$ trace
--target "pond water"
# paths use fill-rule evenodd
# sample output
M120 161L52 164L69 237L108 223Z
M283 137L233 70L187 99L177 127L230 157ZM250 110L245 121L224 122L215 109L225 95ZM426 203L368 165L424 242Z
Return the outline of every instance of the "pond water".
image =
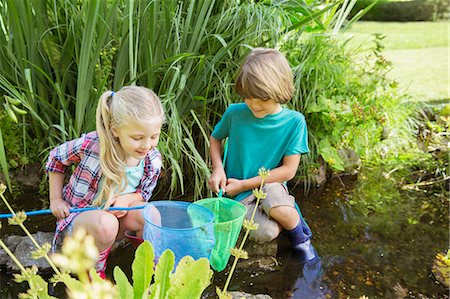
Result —
M353 176L346 176L330 180L324 186L311 190L306 197L302 188L293 188L292 192L296 197L302 212L313 232L313 243L319 258L307 263L301 263L289 249L286 240L283 236L279 238L277 260L280 266L274 271L261 271L260 269L240 268L233 277L229 287L230 291L238 290L254 294L268 294L275 298L358 298L365 295L371 298L448 298L448 290L434 280L430 270L436 253L447 251L449 244L449 201L448 192L414 191L399 190L395 182L380 170L370 170L359 174L357 179ZM129 275L133 254L133 247L129 246L120 249L113 254L108 266L107 275L111 278L114 265L118 265ZM0 298L17 298L17 293L26 290L26 286L13 283L11 273L0 273ZM51 216L35 216L25 223L31 231L50 231L53 227L53 220ZM13 201L16 208L37 209L42 208L42 201L29 194ZM227 269L214 275L212 286L204 293L204 298L214 298L215 286L223 287L226 278ZM9 227L4 220L0 233L0 237L10 234L21 234L16 227ZM53 295L59 298L65 297L62 288L57 288ZM5 207L0 204L0 211L5 212Z

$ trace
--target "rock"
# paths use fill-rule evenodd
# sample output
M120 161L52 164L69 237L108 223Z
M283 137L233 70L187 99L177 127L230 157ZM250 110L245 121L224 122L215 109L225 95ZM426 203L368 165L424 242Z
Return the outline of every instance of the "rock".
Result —
M254 269L260 272L270 272L278 270L280 267L278 262L276 256L278 249L278 239L268 242L264 243L260 243L253 240L247 240L245 244L244 248L248 253L248 259L240 259L236 267L244 269Z
M289 188L294 188L298 185L302 186L307 187L311 185L318 187L322 186L327 180L327 165L321 157L318 158L319 166L312 171L312 175L307 177L303 176L297 176L293 179L287 183Z
M388 127L386 126L384 126L381 134L381 140L385 140L388 139L390 135L390 131Z
M11 261L10 260L10 258L6 252L2 249L0 249L0 266L4 267L5 265L6 267L7 262Z
M266 294L255 294L257 295L249 294L244 292L240 292L234 291L236 292L230 292L230 295L231 293L233 299L239 299L243 298L248 299L272 299L272 297Z
M325 163L321 163L318 169L318 172L314 177L315 184L317 187L323 185L327 180L327 169Z
M39 185L43 174L42 167L41 163L37 162L18 168L10 169L9 173L11 180L21 186L28 190L39 190ZM5 179L3 173L0 173L0 181L5 182Z
M346 171L353 171L358 170L361 166L361 160L357 153L351 149L347 148L343 148L338 150L338 154L341 159L342 159L344 163L344 167Z
M18 244L23 240L24 236L12 235L8 236L7 236L5 240L5 243L8 247L10 251L14 252L15 251Z
M263 243L258 242L248 239L244 245L244 249L248 251L249 257L253 257L255 256L259 257L264 256L271 256L275 257L277 253L278 249L278 240L276 239L269 242Z
M237 268L242 269L252 269L260 273L264 273L277 271L281 269L281 265L280 264L276 258L271 256L263 257L251 257L250 255L249 259L244 260L244 259L238 261Z
M9 236L5 239L5 243L24 267L31 267L32 265L36 265L40 271L45 271L50 269L50 266L46 260L42 258L36 260L31 258L31 252L37 249L28 236ZM18 267L10 257L2 249L0 252L0 264L14 271L19 271ZM41 245L45 243L51 243L54 235L52 232L38 232L32 235L35 239L37 243Z

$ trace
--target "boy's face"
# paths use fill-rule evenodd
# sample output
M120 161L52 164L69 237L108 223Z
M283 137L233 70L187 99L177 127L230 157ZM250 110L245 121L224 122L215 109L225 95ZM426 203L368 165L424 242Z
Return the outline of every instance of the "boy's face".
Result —
M277 102L276 101L271 99L267 100L263 100L256 98L248 98L250 99L245 99L245 102L247 106L248 106L252 113L256 118L263 118L268 115L277 113L281 111L282 109L281 105Z

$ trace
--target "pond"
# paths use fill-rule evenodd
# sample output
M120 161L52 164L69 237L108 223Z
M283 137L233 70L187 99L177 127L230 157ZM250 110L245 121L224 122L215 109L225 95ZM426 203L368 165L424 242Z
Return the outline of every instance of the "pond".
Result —
M371 298L448 298L448 290L433 279L430 269L437 252L447 252L449 242L448 225L449 198L447 192L399 190L396 182L380 169L362 171L358 176L345 176L333 178L323 186L313 189L305 197L303 189L297 187L292 189L306 219L314 234L313 243L320 258L307 263L301 263L289 249L285 237L280 237L278 243L278 252L276 258L279 265L275 271L262 271L258 269L240 267L233 277L229 287L230 291L238 290L254 294L268 294L274 298L358 298L365 295ZM133 254L133 247L129 246L118 250L113 254L107 270L107 276L112 277L112 268L117 264L129 275ZM13 283L11 273L0 273L0 298L17 298L17 293L26 290L26 286ZM49 216L35 216L25 223L30 230L50 231L53 227L53 219ZM13 200L15 208L23 209L26 204L26 210L42 208L42 202L34 196L25 193L23 197ZM204 298L214 298L214 286L224 287L227 269L214 275L212 286L204 294ZM21 234L16 227L8 227L3 220L0 237L10 234ZM63 288L56 288L54 296L60 298L64 296ZM1 205L0 209L4 213L5 207Z

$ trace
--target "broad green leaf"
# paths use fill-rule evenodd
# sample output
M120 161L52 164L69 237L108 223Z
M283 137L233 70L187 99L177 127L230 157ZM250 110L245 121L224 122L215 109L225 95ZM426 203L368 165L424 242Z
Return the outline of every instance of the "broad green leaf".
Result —
M196 261L195 262L191 256L185 256L180 261L176 269L176 271L171 277L171 286L167 294L167 298L171 299L182 298L200 298L200 297L204 290L210 283L213 272L210 268L209 262L206 258L202 258Z
M327 163L333 168L340 171L344 171L345 170L343 161L334 147L330 145L330 143L327 138L324 139L319 142L318 152Z
M81 281L78 280L66 273L62 273L62 274L58 276L56 274L53 279L54 283L58 282L62 282L69 290L83 289L84 285Z
M150 283L154 272L153 268L154 264L154 253L152 245L148 241L144 241L137 249L135 253L135 258L132 264L132 274L134 293L134 297L135 299L139 298L140 299Z
M117 266L114 269L113 273L119 293L119 298L124 299L133 298L133 288L128 280L128 279L122 270Z
M154 282L159 286L157 291L154 284L151 289L151 293L156 297L153 298L164 298L167 291L170 287L171 284L170 279L170 275L174 267L175 257L174 253L170 250L165 250L161 256L156 266Z
M161 287L160 283L155 282L155 283L150 286L150 295L146 298L144 299L156 299L165 298L165 294L162 294L162 297L160 291Z
M31 292L36 294L37 298L48 299L56 299L56 297L50 296L48 293L48 285L47 283L41 276L37 275L33 275L29 280L30 290Z
M2 133L1 128L0 129L0 165L8 187L11 193L12 187L11 182L9 174L8 167L7 159L4 145Z
M96 269L93 268L89 270L89 275L92 281L95 282L102 282L102 278L101 278L96 270Z

